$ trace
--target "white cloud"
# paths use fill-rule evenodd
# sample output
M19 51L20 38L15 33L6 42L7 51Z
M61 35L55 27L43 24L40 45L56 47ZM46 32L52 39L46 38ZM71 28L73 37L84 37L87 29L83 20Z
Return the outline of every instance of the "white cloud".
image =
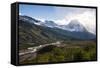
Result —
M96 24L96 16L95 11L85 11L84 13L80 14L75 14L68 16L70 17L66 16L66 19L70 18L69 19L69 21L74 19L78 19L76 20L80 21L80 23L84 25L88 31L93 32L91 33L95 33L95 30L96 26L95 28Z
M55 23L59 25L67 25L68 23L66 19L61 19L63 20L55 20Z
M95 33L96 25L96 10L91 8L73 8L70 7L66 8L56 8L57 15L61 16L60 15L62 16L60 17L64 17L60 20L61 19L55 21L60 25L64 25L68 24L71 20L76 19L82 24L86 27L87 30L93 33Z
M19 13L19 15L22 15L22 13Z

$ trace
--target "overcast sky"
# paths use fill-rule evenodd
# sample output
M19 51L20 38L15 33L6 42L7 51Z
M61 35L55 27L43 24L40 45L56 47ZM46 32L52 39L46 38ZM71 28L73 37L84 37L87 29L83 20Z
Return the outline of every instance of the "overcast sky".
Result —
M44 21L45 20L49 20L56 21L54 22L60 25L66 25L72 20L76 19L86 27L87 29L88 30L93 33L95 33L95 30L96 26L95 28L96 22L96 10L93 8L86 8L72 7L59 7L53 6L55 7L51 6L47 6L33 5L28 5L20 4L19 7L19 14L21 15L25 15L38 19Z

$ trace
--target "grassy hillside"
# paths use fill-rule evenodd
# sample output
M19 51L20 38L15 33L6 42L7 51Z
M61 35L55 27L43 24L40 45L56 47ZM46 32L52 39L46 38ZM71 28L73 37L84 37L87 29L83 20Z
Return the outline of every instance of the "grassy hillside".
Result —
M40 26L35 24L31 22L25 21L20 19L19 22L19 51L20 54L25 54L18 57L21 58L20 64L37 63L42 63L57 62L78 61L82 61L95 60L97 59L96 50L96 44L95 35L92 34L86 31L84 32L73 32L60 29L55 27L56 28L51 28L44 26ZM43 48L41 48L37 50L36 46L37 47L41 46L39 45L43 46L41 47ZM31 52L28 48L30 47L34 49L30 49L32 50ZM60 44L55 44L56 42L60 42ZM51 45L47 46L44 45L49 44ZM34 19L34 21L38 21L36 20ZM35 48L36 50L35 52L34 50ZM28 54L25 53L29 52L28 53ZM33 18L28 18L31 19ZM42 47L44 46L46 47ZM34 51L34 53L32 52ZM57 46L58 45L60 46Z
M60 29L56 30L58 29L54 29L46 27L38 26L33 23L26 22L21 20L19 20L19 46L20 48L19 49L27 48L28 47L33 46L26 43L31 43L29 44L34 43L33 47L34 46L38 45L43 44L54 42L60 40L70 40L75 38L68 36L67 35L63 30L61 33Z
M57 47L52 45L50 46L44 47L46 48L40 49L37 53L37 57L36 58L32 58L31 60L26 59L25 61L21 62L22 64L35 63L42 63L57 62L63 62L67 61L65 62L70 61L83 61L96 60L96 43L92 41L65 41L65 43L61 44L66 46L62 47Z

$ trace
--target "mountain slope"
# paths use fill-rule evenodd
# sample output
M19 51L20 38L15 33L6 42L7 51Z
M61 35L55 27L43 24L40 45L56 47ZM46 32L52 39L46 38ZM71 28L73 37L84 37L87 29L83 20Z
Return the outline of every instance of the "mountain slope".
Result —
M44 24L45 26L53 28L59 25L57 25L57 24L52 21L50 21L46 20Z
M48 27L45 25L43 24L47 23L47 25L56 26L58 25L51 21L47 22L49 23L45 22L45 23L30 17L26 16L20 16L19 19L19 42L20 44L27 43L28 43L43 44L53 42L60 40L88 40L95 39L95 35L92 34L87 31L83 26L78 23L74 24L76 23L68 24L66 28L66 29L70 28L71 29L76 29L75 31L65 30L60 28L54 27L53 28L49 27ZM40 25L39 25L35 23L40 23ZM80 28L77 28L75 27L79 27ZM78 29L81 28L83 29Z
M68 25L61 25L60 28L66 30L73 32L73 31L76 32L82 32L87 31L83 25L77 20L71 20Z
M27 21L21 20L20 18L19 23L19 42L20 44L27 43L32 43L41 44L53 42L59 40L65 40L72 39L74 38L66 35L68 34L63 33L63 30L59 29L55 29L47 27L37 25L33 23L31 23Z

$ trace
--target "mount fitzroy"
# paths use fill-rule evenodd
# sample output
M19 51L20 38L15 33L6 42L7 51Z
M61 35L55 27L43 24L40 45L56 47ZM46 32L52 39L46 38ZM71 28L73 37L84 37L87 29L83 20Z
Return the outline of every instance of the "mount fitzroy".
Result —
M19 15L19 43L21 43L21 44L25 42L26 43L31 43L31 42L39 44L45 43L52 42L60 40L95 40L96 36L96 35L91 33L77 20L72 20L69 24L65 25L59 25L57 24L53 21L49 21L47 20L43 22L34 18L27 16L25 16Z

